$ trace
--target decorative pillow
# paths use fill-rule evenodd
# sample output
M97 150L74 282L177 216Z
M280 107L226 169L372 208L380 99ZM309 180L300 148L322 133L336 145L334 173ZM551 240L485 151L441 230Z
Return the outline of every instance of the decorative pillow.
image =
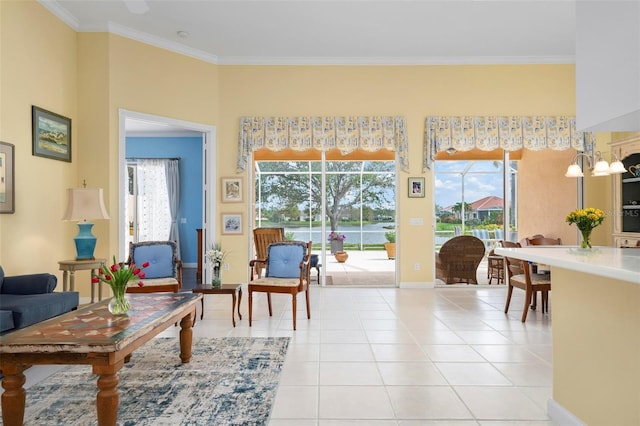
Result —
M132 249L131 259L136 265L141 265L145 262L149 262L149 266L144 269L145 277L149 279L172 277L176 275L173 258L174 260L175 243L171 242L145 242L136 244Z
M300 263L304 258L306 250L306 243L298 241L271 243L268 248L268 259L265 277L280 278L296 278L300 276Z

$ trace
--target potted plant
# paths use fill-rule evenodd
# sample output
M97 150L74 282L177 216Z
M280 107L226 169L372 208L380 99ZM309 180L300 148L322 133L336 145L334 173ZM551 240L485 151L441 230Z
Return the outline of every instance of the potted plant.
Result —
M386 251L388 256L388 259L395 259L396 255L396 235L395 231L387 231L389 232L385 232L385 237L387 241L384 245Z
M347 236L338 232L333 229L328 236L330 243L331 254L334 254L339 251L343 251L343 243Z

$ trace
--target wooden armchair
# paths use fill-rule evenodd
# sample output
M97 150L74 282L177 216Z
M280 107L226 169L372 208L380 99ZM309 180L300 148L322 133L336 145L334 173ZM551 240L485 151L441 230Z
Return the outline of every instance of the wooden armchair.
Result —
M267 257L268 246L272 243L284 241L284 228L255 228L253 231L253 235L255 250L255 258L261 260L265 260ZM261 277L264 266L263 262L255 262L255 271L258 277Z
M310 263L312 242L290 241L273 243L269 245L266 259L255 259L249 262L251 278L248 284L248 300L249 326L252 326L253 292L267 292L269 316L272 316L271 293L278 293L291 294L292 302L293 330L296 330L297 306L297 293L305 291L307 318L310 320L309 287L311 267ZM262 263L266 269L265 278L254 275L256 263Z
M479 238L472 236L459 236L451 239L444 243L438 253L436 253L436 278L440 279L447 284L465 281L468 285L471 282L477 285L477 269L485 254L485 245Z
M178 259L177 252L177 244L172 241L145 241L147 242L130 243L129 252L129 257L127 263L141 265L145 262L149 262L151 264L144 270L145 278L141 280L143 284L142 288L137 286L138 281L130 283L127 289L128 293L174 292L178 292L181 286L182 280L182 261Z
M527 244L531 246L552 245L562 245L561 239L559 238L537 237L533 238L527 238Z

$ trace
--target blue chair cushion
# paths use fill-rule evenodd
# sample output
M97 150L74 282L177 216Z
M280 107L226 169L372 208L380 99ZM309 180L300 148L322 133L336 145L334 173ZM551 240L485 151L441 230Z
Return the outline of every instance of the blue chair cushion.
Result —
M268 253L266 273L265 277L280 278L295 278L300 276L300 263L304 258L306 250L306 244L302 242L292 241L288 242L271 243L268 248Z
M145 277L149 279L172 277L176 275L174 264L174 243L170 242L166 242L161 244L156 243L152 244L140 243L132 248L132 252L131 258L136 265L141 265L146 262L149 262L149 266L144 269Z

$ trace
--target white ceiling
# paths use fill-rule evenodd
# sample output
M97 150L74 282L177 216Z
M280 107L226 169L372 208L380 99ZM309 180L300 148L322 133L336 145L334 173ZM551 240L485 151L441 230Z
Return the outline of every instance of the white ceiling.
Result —
M476 64L575 63L575 0L253 0L37 0L77 32L109 32L218 64L378 64L399 65L422 64ZM132 136L189 135L194 133L171 126L145 121L126 119L127 134ZM189 33L185 38L178 35L182 31Z
M573 63L575 54L575 0L252 0L38 0L71 27L80 32L110 32L219 64L395 64ZM186 31L189 36L179 37L179 31Z

